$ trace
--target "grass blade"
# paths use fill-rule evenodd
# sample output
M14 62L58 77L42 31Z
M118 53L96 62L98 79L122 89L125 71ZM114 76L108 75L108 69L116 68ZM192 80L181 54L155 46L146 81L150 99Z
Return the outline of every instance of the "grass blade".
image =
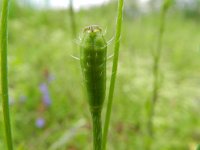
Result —
M8 86L8 82L7 59L7 52L8 34L8 30L7 26L8 22L9 2L9 0L3 0L2 10L1 29L1 35L0 39L1 49L1 77L2 95L3 115L4 119L5 129L7 145L8 150L12 150L13 149L12 138L11 128L10 121L9 104Z
M119 0L118 3L118 12L116 28L115 40L114 53L113 63L112 70L111 80L110 85L108 98L108 102L107 106L105 122L104 126L103 135L102 149L105 150L106 150L107 137L108 133L109 126L111 113L112 108L113 98L115 83L117 71L118 65L119 49L120 45L121 31L123 15L123 8L124 0Z
M80 120L76 122L72 128L67 130L63 132L62 136L56 141L55 140L55 144L54 142L49 149L50 150L58 150L64 148L62 147L67 147L67 145L73 138L79 134L80 134L80 130L86 123L87 122L83 119L80 119Z

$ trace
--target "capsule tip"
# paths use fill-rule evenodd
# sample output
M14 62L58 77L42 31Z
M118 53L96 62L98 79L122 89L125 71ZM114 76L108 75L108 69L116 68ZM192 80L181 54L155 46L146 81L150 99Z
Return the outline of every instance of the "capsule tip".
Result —
M95 25L90 25L92 26L88 26L84 28L84 32L87 33L93 33L100 32L103 30L99 27L101 26Z

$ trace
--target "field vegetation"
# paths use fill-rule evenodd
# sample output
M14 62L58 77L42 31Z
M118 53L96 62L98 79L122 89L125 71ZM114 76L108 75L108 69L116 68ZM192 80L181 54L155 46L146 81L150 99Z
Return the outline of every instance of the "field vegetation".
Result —
M38 9L20 6L13 2L10 7L9 24L8 63L9 77L9 101L14 144L16 150L88 150L92 149L91 119L88 105L86 102L87 97L84 91L81 70L79 61L70 56L79 57L79 37L84 27L93 24L97 24L105 29L105 37L108 42L114 35L115 31L117 3L113 2L99 7L95 7L88 9L83 9L75 13L76 27L77 34L75 38L71 26L69 10ZM161 86L153 120L155 133L152 145L152 150L194 150L197 145L200 141L200 73L200 16L198 12L184 11L172 6L169 10L166 16L165 32L163 36L163 48L160 63L160 76L159 81ZM153 60L152 51L155 50L158 38L159 22L160 15L159 10L148 13L140 13L128 9L129 5L125 3L118 72L116 82L112 114L107 149L112 150L145 150L149 142L148 130L148 117L149 101L151 100L153 87ZM2 115L2 109L0 106L0 149L5 150L5 140ZM107 85L109 85L110 77L111 73L112 61L108 59L107 66ZM108 46L108 55L113 55L113 41ZM103 118L106 110L104 106L103 113Z

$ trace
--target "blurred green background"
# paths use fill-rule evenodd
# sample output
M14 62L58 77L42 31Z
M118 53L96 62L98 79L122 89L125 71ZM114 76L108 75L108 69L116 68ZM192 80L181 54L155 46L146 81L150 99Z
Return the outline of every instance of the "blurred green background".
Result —
M9 91L12 127L15 149L18 150L92 150L92 133L91 120L87 102L87 98L84 89L79 61L71 57L71 55L79 57L79 38L84 27L93 24L99 24L105 31L105 36L107 41L113 38L115 31L115 26L117 10L117 1L113 0L98 6L87 8L76 9L74 16L75 18L75 25L72 21L69 9L65 8L60 9L50 7L48 1L43 2L43 6L35 5L33 1L25 0L13 0L10 5L9 26L9 49L8 53L9 69ZM197 144L200 143L200 1L196 0L177 0L170 9L166 17L166 28L163 41L163 50L161 62L161 74L162 76L161 87L159 94L159 100L156 106L156 112L154 120L155 126L155 137L153 143L153 150L194 150ZM160 9L160 4L163 0L151 0L146 3L130 0L125 1L122 36L119 63L119 67L115 91L113 108L109 135L108 140L108 150L145 150L145 146L148 140L147 125L148 116L146 106L147 102L151 100L153 75L152 70L153 61L152 52L156 47L158 36ZM0 106L0 150L5 150L5 139L2 115L2 109ZM108 59L107 72L107 86L110 80L112 61ZM108 55L113 55L113 40L108 46ZM105 107L104 106L103 115L104 120Z

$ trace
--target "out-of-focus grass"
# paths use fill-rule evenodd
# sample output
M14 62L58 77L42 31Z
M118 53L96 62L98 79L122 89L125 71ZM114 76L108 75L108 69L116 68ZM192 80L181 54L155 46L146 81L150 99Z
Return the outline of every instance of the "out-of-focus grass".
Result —
M89 131L91 129L89 113L85 95L82 91L83 87L79 61L73 59L69 56L74 53L79 56L78 44L76 49L72 49L74 42L78 39L71 39L70 25L68 11L37 11L13 8L16 12L11 13L9 25L9 77L11 117L15 147L20 147L26 150L40 150L49 149L70 131L78 132L58 148L60 150L64 149L79 150L87 150L92 148L92 136ZM161 69L163 73L162 88L160 94L160 98L157 105L155 119L155 126L156 132L154 145L153 146L154 150L191 150L194 145L200 141L200 122L199 118L200 114L199 106L200 102L200 96L199 92L200 86L200 43L199 45L200 37L199 22L194 20L187 20L177 13L171 12L167 17L166 31L164 38L163 58L161 62ZM144 149L147 135L146 127L147 117L145 110L146 101L151 98L152 84L152 61L151 50L155 48L158 24L158 15L154 14L151 14L133 18L124 17L124 24L122 36L121 51L114 101L108 145L108 150L121 150ZM98 24L107 29L106 39L109 40L114 34L114 30L116 5L113 4L99 8L93 8L89 10L82 10L76 14L77 26L79 32L84 26L92 24ZM41 104L42 95L39 88L40 84L47 82L46 75L47 71L52 78L48 85L50 95L53 103L48 108L44 108ZM37 118L42 116L46 122L44 127L40 129L36 127L35 122ZM86 123L77 130L73 130L77 125L80 119L84 119ZM0 149L3 149L3 127L0 130ZM108 82L111 72L111 60L108 63ZM112 43L108 49L108 53L112 55ZM2 118L1 116L0 123L2 126Z

